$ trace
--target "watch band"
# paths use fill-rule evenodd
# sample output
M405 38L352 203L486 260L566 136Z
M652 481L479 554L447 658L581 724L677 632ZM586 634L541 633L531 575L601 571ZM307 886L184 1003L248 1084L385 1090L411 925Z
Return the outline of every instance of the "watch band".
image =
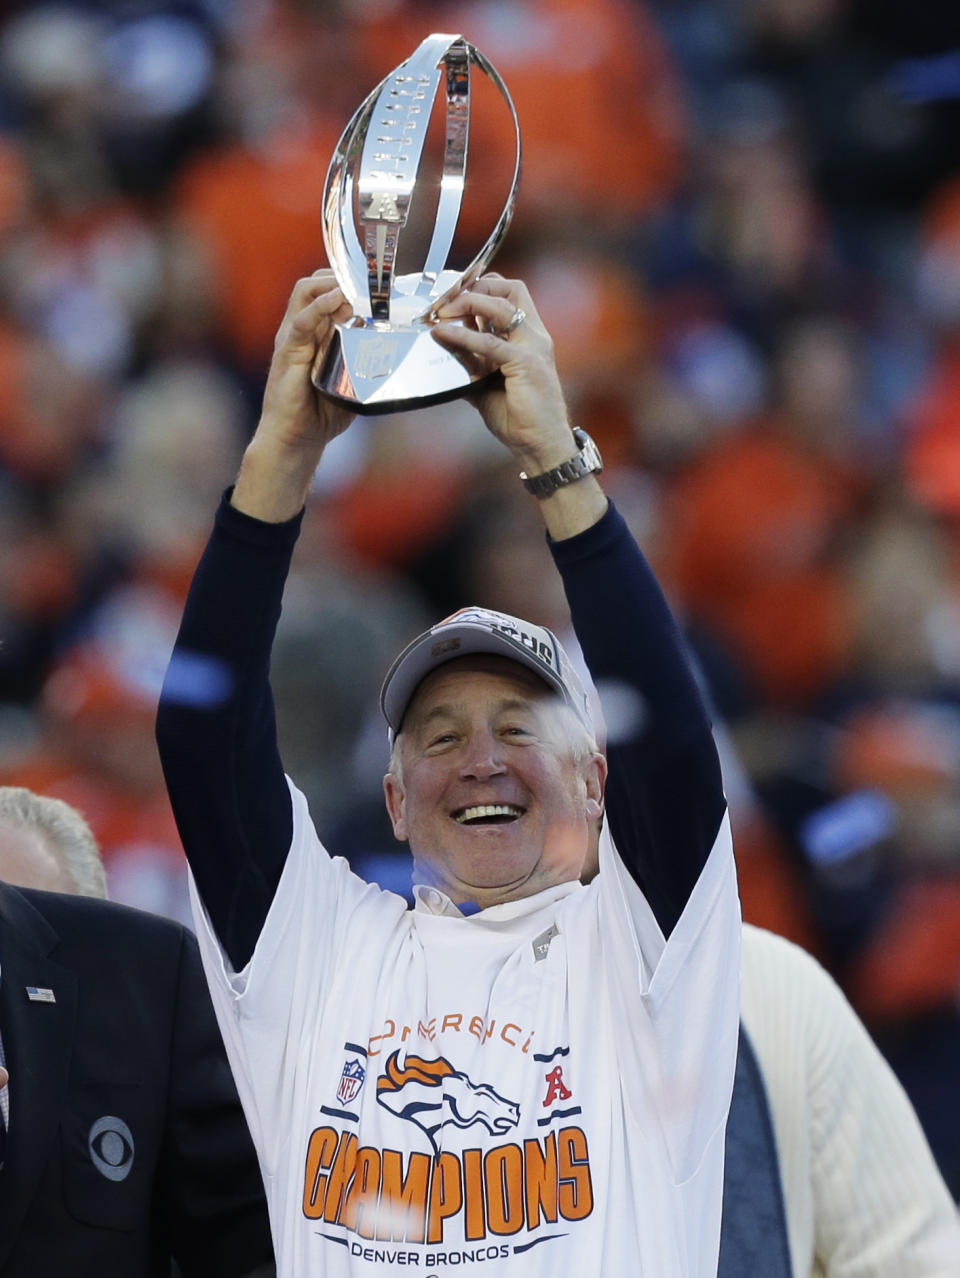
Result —
M573 427L573 435L580 449L574 456L555 467L536 476L529 476L524 472L520 472L520 479L529 492L541 499L551 495L560 488L603 470L603 462L599 451L595 443L585 430Z

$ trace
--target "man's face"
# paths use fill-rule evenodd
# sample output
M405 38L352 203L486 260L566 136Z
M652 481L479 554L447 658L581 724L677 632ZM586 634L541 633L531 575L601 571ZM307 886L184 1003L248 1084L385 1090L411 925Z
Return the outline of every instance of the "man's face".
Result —
M40 834L0 821L0 880L15 886L60 892L69 892L73 890L69 877L56 857L45 844Z
M530 671L504 657L477 656L453 660L429 675L417 690L406 713L399 741L399 775L390 772L384 781L387 806L397 838L410 842L418 880L437 885L456 902L472 900L483 906L532 894L550 886L579 878L588 844L590 826L601 814L606 765L602 755L592 752L577 760L575 751L576 721L557 696Z

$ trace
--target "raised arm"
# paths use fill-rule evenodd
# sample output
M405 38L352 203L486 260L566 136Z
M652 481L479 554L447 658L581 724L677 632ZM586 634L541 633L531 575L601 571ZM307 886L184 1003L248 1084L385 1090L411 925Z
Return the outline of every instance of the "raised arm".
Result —
M248 962L272 901L289 846L292 826L290 800L277 747L273 703L268 680L270 653L284 585L307 491L326 444L349 424L350 416L315 395L309 374L319 350L329 341L333 323L348 318L351 313L329 271L297 282L277 337L258 428L246 451L233 493L218 513L215 529L195 576L160 703L157 727L158 742L174 813L197 886L221 942L236 971Z
M726 809L718 760L706 711L687 662L683 642L657 582L619 514L609 506L596 476L587 476L538 501L554 557L562 574L573 621L591 674L601 689L619 689L618 704L633 706L633 718L618 715L608 746L607 815L619 853L646 895L665 935L673 928L714 843ZM444 310L442 318L474 316L476 329L440 325L437 339L484 357L503 374L503 387L484 394L479 406L489 429L510 449L523 472L538 476L569 459L576 448L553 358L552 343L523 284L487 275ZM526 313L522 324L503 335L518 309Z

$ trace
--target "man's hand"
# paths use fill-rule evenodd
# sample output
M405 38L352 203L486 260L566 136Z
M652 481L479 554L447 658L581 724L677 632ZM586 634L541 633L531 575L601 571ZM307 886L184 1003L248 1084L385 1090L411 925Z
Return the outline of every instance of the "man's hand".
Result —
M6 1086L9 1078L8 1071L4 1067L0 1066L0 1089Z
M280 522L296 515L303 505L315 470L326 444L350 425L351 413L318 395L310 380L313 365L329 344L336 324L348 321L353 311L341 292L331 271L323 269L296 283L277 335L257 430L246 451L231 503L246 513L270 522Z
M526 286L521 281L509 281L496 274L487 274L444 306L433 331L435 338L448 348L473 352L492 370L499 370L503 376L503 387L477 392L475 401L490 431L507 446L527 473L539 473L571 456L572 433L554 360L552 339L540 319ZM526 314L523 322L506 336L499 336L519 308ZM466 327L443 322L456 319L468 319Z
M474 399L490 432L508 447L525 473L538 476L568 460L577 451L554 358L553 343L524 284L488 273L442 308L433 333L436 340L452 351L466 351L478 356L490 371L499 370L503 376L502 387L476 391ZM606 500L594 476L559 490L539 504L550 535L557 539L574 535L597 522L606 509ZM518 310L524 311L524 322L505 332ZM466 326L444 322L466 318Z
M284 318L276 335L273 356L264 395L260 427L268 429L278 440L295 447L321 448L350 424L353 416L340 406L318 395L312 385L310 374L317 356L329 345L335 322L346 322L352 315L352 309L344 297L331 270L320 270L295 284Z

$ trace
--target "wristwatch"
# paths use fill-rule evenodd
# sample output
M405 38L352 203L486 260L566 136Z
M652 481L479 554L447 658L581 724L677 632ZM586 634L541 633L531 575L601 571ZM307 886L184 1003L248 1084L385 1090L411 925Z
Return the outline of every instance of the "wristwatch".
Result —
M529 476L524 472L520 472L520 478L529 492L539 498L546 498L562 487L575 482L591 474L600 473L603 469L603 462L599 451L594 441L582 428L574 427L573 434L579 450L574 456L555 467L538 475Z

